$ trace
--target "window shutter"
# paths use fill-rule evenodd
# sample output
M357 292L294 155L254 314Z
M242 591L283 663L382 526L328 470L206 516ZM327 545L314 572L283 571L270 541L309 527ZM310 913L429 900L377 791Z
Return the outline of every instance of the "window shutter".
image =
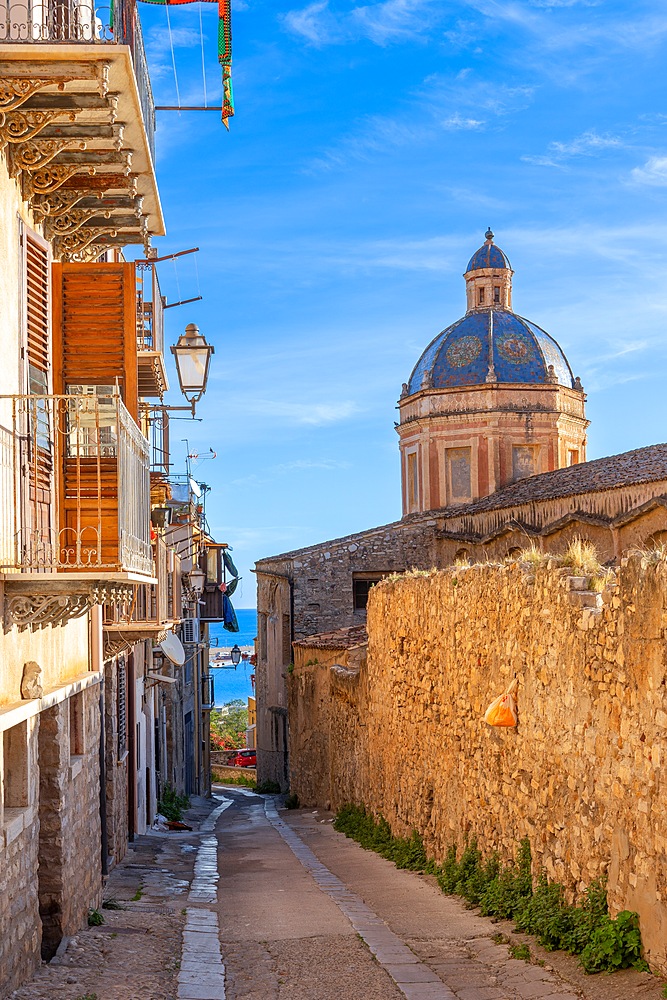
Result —
M27 337L27 356L29 368L30 392L41 394L48 393L48 382L47 375L50 365L50 325L49 321L50 307L50 275L48 247L31 234L26 233L25 259L26 263L26 315ZM33 380L37 383L34 387Z
M184 619L182 622L182 630L183 642L187 644L193 644L197 643L199 639L198 634L198 619Z
M68 386L85 385L120 385L124 402L135 420L138 413L136 290L135 268L133 264L73 264L55 263L53 269L54 291L54 392L66 394Z

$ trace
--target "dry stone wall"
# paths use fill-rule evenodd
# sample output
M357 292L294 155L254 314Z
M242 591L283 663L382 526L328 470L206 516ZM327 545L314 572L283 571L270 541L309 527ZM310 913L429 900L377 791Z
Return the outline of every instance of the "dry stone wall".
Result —
M608 871L610 909L637 909L651 966L667 973L667 670L667 565L638 555L623 561L617 585L601 595L571 589L586 585L558 567L474 566L388 580L372 590L368 611L368 657L356 674L342 669L344 652L333 658L339 666L306 664L319 656L301 647L290 683L290 741L292 788L306 804L338 806L352 800L384 815L397 835L419 829L430 853L441 860L450 844L476 836L483 851L512 856L518 840L528 835L536 864L574 893ZM484 709L516 677L518 681L519 724L516 729L493 729L483 722ZM306 733L320 730L320 752L307 756Z

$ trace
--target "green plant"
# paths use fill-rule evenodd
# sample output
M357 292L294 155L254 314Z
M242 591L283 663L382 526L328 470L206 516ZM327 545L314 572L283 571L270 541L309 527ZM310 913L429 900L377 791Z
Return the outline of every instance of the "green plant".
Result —
M281 790L280 786L277 782L270 780L266 780L256 785L256 791L260 794L279 794Z
M533 883L531 848L527 837L519 843L516 858L502 865L496 853L484 860L474 839L467 842L459 860L456 845L450 846L440 866L427 857L422 840L415 830L409 838L394 837L386 820L381 816L376 818L362 807L347 805L340 809L334 822L334 829L356 840L364 848L375 851L401 867L434 874L443 893L461 895L471 906L479 906L482 914L500 919L514 919L516 930L536 936L540 944L549 950L562 949L579 956L580 963L587 972L611 971L632 966L640 970L649 969L642 956L642 945L637 914L624 911L614 920L609 917L605 879L594 880L578 902L568 904L564 887L558 883L550 883L542 870ZM520 945L521 953L514 957L530 959L528 945Z
M143 886L144 885L140 884L135 893L131 898L131 901L140 901L143 895Z
M98 1000L98 995L95 993L88 993L81 996L75 999L77 1000Z
M663 987L662 992L662 997L666 999L664 1000L667 1000L667 985L666 983Z
M510 944L508 948L509 954L512 958L529 962L531 959L531 953L529 945L525 943L519 944Z
M87 921L89 926L99 926L105 923L105 919L99 909L95 908L96 909L90 909L88 915L88 919Z
M285 807L290 810L299 808L299 799L297 793L291 793L285 797Z
M505 944L509 944L509 939L505 934L498 932L491 935L491 939L496 945Z
M212 750L237 749L245 746L245 735L248 725L248 715L247 704L241 699L234 699L222 705L220 709L211 712L210 721L211 745Z
M290 663L288 666L288 674L291 675L294 673L294 663Z
M168 820L177 822L182 819L183 811L189 807L190 803L189 797L185 795L180 795L171 785L165 784L162 795L158 803L158 812Z
M581 953L580 962L587 973L594 973L602 971L616 971L623 968L633 967L641 971L649 971L649 967L642 957L642 944L637 913L624 910L613 920L608 916L593 930L590 940Z

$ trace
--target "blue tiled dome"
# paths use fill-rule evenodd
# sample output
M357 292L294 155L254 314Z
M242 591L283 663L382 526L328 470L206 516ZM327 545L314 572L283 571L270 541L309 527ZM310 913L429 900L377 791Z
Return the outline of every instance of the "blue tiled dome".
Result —
M487 242L475 252L470 260L466 269L466 273L470 271L485 268L504 269L511 270L511 266L509 260L502 250L492 242L494 235L489 228L486 234Z
M471 312L442 331L425 350L414 369L408 384L408 394L413 394L424 388L443 388L484 384L489 374L490 347L492 343L494 381L502 383L547 383L556 380L561 386L574 387L572 372L564 354L555 340L537 325L507 310L489 309ZM549 372L549 366L553 366L553 373Z

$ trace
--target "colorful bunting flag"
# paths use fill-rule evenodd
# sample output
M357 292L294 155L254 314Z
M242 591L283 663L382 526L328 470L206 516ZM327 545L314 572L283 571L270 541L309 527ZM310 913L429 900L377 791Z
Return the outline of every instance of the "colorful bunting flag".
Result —
M228 119L234 115L234 102L231 75L232 49L231 18L231 0L141 0L144 2L172 6L196 2L217 2L219 15L218 36L218 58L222 68L223 91L222 112L223 123L227 129L229 128Z

